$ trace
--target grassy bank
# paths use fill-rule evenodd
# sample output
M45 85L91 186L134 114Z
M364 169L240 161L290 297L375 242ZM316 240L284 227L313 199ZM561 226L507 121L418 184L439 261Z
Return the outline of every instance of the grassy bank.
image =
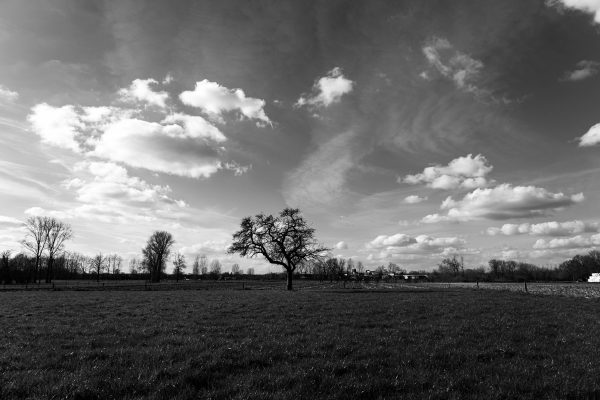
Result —
M289 399L308 398L593 398L600 395L600 363L597 358L600 303L596 300L538 296L504 292L463 290L345 291L245 291L191 291L21 292L0 294L0 398L257 398Z

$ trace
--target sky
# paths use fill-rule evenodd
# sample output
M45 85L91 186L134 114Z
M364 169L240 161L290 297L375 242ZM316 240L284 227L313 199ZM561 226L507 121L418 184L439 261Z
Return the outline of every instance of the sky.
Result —
M412 1L146 1L4 0L0 7L0 249L22 251L23 221L32 216L52 216L71 224L74 234L66 249L86 254L119 253L126 259L139 256L147 238L158 229L173 233L175 248L190 260L199 253L221 261L226 272L234 262L259 273L280 270L259 259L251 260L225 254L242 218L260 213L275 214L287 207L299 207L322 243L332 249L332 255L359 260L369 267L393 262L409 270L433 270L444 257L464 256L465 267L479 267L494 257L550 266L600 246L600 0Z

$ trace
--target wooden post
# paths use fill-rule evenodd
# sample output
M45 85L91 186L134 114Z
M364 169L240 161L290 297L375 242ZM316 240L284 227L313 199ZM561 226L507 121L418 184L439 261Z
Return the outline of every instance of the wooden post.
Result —
M478 290L479 288L479 282L477 279L476 284Z
M524 284L525 292L528 293L527 281L525 279Z

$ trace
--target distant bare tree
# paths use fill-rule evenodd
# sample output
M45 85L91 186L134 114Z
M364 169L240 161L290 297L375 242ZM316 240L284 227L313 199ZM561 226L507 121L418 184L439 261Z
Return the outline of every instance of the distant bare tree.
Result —
M198 259L198 265L200 269L200 273L201 275L205 275L208 274L208 259L205 254L203 254L200 257L199 261Z
M221 272L221 264L219 260L217 258L210 263L210 274L213 275L219 275Z
M24 247L33 254L35 258L35 262L32 279L34 283L38 281L40 268L41 259L46 246L47 236L46 230L47 218L45 217L36 216L28 218L25 224L26 235L24 240L21 242Z
M131 259L130 258L129 266L130 272L131 274L135 274L139 273L142 268L141 265L140 261L136 258L135 257Z
M99 282L101 273L102 273L106 266L107 258L102 253L98 253L97 255L92 258L92 267L95 272L97 276L97 282Z
M106 257L107 263L108 272L114 274L119 274L121 269L121 265L123 260L122 257L117 254L111 254Z
M233 236L233 242L227 251L231 253L238 253L242 256L254 257L261 254L269 263L282 266L287 273L287 289L292 291L292 278L297 266L304 262L309 262L321 258L328 249L318 244L314 236L314 229L310 227L302 216L299 209L286 208L280 212L278 216L259 214L254 217L243 218L240 228Z
M360 261L357 262L356 267L357 273L361 273L360 274L364 273L365 269L363 263Z
M195 278L197 278L200 272L200 256L196 254L192 268L192 274L193 274Z
M231 269L231 273L234 275L239 275L241 270L239 264L236 263L232 265Z
M255 272L254 268L250 267L247 270L247 275L254 275L255 273Z
M46 237L46 249L48 257L48 266L46 272L46 283L50 283L53 276L53 267L55 259L64 249L64 245L66 241L72 238L73 234L70 225L53 218L45 217L45 224L44 222Z
M176 277L176 281L178 282L180 276L186 268L184 255L178 252L175 256L173 261L174 269L174 273Z
M174 242L173 236L169 233L165 231L155 231L148 240L146 246L142 251L144 256L144 260L150 273L150 278L151 282L160 282L161 274L163 272L170 253L170 249Z

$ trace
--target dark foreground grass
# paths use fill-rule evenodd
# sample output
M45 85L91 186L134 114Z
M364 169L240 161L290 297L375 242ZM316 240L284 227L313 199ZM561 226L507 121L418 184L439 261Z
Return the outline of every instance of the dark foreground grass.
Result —
M167 399L175 398L252 399L451 398L503 399L524 398L598 398L600 394L600 302L596 300L550 297L488 291L292 291L246 291L100 292L25 292L0 294L0 398L58 398L89 399L144 398Z

